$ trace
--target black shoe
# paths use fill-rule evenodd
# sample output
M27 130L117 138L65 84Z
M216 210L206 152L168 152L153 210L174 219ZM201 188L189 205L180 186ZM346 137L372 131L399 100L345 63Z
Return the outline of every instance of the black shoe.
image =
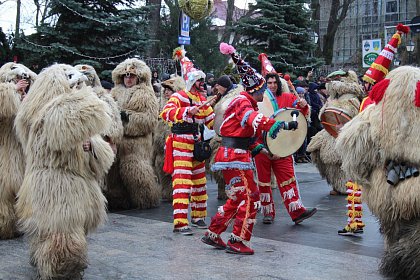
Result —
M206 244L214 247L217 249L226 249L226 245L223 240L219 237L215 238L217 239L213 239L207 234L205 234L201 239L202 242Z
M292 221L296 224L299 224L304 221L304 220L309 218L314 215L317 211L317 208L311 208L313 209L308 209L302 214L297 218Z
M354 230L348 230L345 228L343 229L338 231L338 235L345 236L355 236L360 234L364 234L362 233L364 232L362 228Z
M193 221L191 221L191 225L194 227L196 227L200 229L207 229L208 227L204 220L202 219L196 221L195 222Z
M272 224L274 220L274 218L272 216L264 216L263 220L263 224Z
M175 233L179 233L183 235L193 235L193 233L191 229L192 228L186 227L179 229L178 228L174 228L173 232Z

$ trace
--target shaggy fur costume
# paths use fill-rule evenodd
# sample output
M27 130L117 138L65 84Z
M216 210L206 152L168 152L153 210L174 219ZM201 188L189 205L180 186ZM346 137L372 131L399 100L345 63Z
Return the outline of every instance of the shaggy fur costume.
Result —
M152 135L158 122L158 116L159 106L151 84L151 70L143 61L136 59L127 59L116 67L112 73L112 78L115 86L111 91L111 93L117 103L120 110L125 112L128 116L128 121L123 121L124 135L121 143L117 146L118 150L118 160L115 166L118 169L111 173L113 183L108 186L109 190L107 196L111 209L126 208L137 208L144 209L158 206L161 198L161 189L157 182L157 178L152 165ZM131 73L136 75L139 80L138 84L130 88L124 86L123 78L126 73Z
M159 182L162 188L162 198L169 201L173 201L173 194L172 181L171 174L168 174L163 171L164 160L165 156L165 144L167 136L171 133L170 127L165 123L161 119L156 127L155 132L153 138L153 166L159 180ZM174 81L170 86L174 92L181 90L185 90L185 82L182 77L179 76L169 79ZM162 92L160 102L160 111L165 106L168 100L164 98L164 94Z
M394 186L387 184L387 177L386 164L390 160L420 169L420 108L415 106L415 100L420 102L420 69L408 66L402 66L391 71L386 77L390 82L381 101L378 101L377 105L368 107L344 126L337 139L336 148L341 151L343 162L343 169L349 177L362 184L364 193L363 198L374 215L379 219L381 230L384 235L386 246L380 269L385 276L395 279L420 279L420 252L419 248L420 236L420 177L409 177Z
M332 188L334 190L341 194L345 194L347 178L341 169L341 164L340 153L342 152L335 149L335 145L336 139L333 137L324 129L316 134L311 140L311 141L306 150L311 153L311 157L312 161L318 169L322 177L325 178ZM348 75L342 78L338 81L333 81L327 84L327 90L330 96L320 111L320 116L322 115L326 108L331 107L342 109L349 113L349 115L354 116L358 114L360 103L359 99L362 97L363 91L361 87L358 83L357 74L353 71L348 71Z
M18 235L16 227L16 217L14 207L16 196L23 180L25 165L25 161L22 148L17 138L14 126L14 121L19 107L21 103L21 94L17 92L15 88L18 76L27 75L32 84L37 75L23 65L10 62L3 65L0 69L0 175L0 239L7 239L12 238Z
M90 87L85 87L80 90L71 87L68 71L77 72L72 66L58 64L45 69L38 77L33 86L36 90L30 92L19 112L20 116L33 116L29 119L16 119L16 126L23 143L26 155L26 169L23 183L19 192L16 207L21 229L29 237L31 262L37 268L40 279L79 279L81 273L87 266L87 245L86 234L96 229L106 218L106 201L97 182L109 169L115 157L109 144L98 135L107 130L111 123L109 107L95 95ZM88 152L83 151L83 143L90 139L92 150ZM44 102L36 102L41 100L45 98Z

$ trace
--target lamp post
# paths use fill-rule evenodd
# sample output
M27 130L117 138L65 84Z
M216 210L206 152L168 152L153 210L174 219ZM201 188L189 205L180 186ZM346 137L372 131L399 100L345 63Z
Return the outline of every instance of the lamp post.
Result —
M399 66L401 61L397 58L394 58L393 62L395 67L398 67Z
M406 49L408 53L408 64L411 64L411 54L414 50L414 44L412 40L410 40L410 42L406 45Z

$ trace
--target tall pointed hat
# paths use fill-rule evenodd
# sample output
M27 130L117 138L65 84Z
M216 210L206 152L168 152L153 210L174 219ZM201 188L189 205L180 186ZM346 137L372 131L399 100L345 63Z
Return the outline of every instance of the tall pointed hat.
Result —
M179 61L181 65L181 74L184 79L186 83L186 87L187 91L190 91L192 86L194 85L194 83L200 79L205 79L206 76L205 73L200 70L196 69L193 64L188 57L185 56L186 53L185 50L180 47L177 48L173 50L173 59Z
M258 59L261 63L261 73L264 77L269 73L277 74L276 70L275 69L269 60L266 54L265 53L261 53L260 55L259 53Z
M389 71L389 67L394 57L394 54L397 53L398 46L401 44L401 35L409 32L410 28L402 24L398 24L396 28L397 29L395 33L391 39L378 56L364 75L363 80L373 85L381 81L387 75Z
M264 78L253 68L237 54L234 47L226 43L221 42L219 49L222 54L231 55L233 62L236 64L238 73L241 77L241 81L245 88L248 93L252 94L258 91L263 91L266 87L266 83Z

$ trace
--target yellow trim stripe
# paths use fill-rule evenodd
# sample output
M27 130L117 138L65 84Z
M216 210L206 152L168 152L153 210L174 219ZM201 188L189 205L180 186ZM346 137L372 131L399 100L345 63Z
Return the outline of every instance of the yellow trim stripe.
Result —
M183 142L173 141L173 147L175 148L182 149L186 149L192 151L193 151L194 147L194 144L182 143Z
M207 211L205 211L207 210L201 211L193 210L195 211L191 211L191 217L198 218L206 217L207 215Z
M178 178L173 180L173 185L193 185L193 182L189 179L182 179Z
M204 178L192 180L193 184L196 185L202 185L206 184L206 177L202 177Z
M189 203L189 199L174 199L173 201L173 205L178 204L184 204L188 205Z
M205 195L197 196L191 196L191 201L194 202L206 201L208 199L208 195L206 193Z

